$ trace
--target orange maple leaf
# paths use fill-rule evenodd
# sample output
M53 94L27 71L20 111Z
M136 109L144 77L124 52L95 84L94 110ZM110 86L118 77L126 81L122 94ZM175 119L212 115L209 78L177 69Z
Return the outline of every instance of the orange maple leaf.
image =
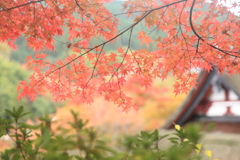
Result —
M146 45L149 49L149 43L153 42L154 41L150 38L152 37L146 36L146 35L144 31L142 30L140 30L142 31L137 34L139 35L137 39L140 39L141 40L141 44L146 44Z

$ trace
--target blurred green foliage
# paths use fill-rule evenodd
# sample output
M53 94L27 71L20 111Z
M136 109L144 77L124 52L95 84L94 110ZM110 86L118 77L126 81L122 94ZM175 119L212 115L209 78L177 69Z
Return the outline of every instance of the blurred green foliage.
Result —
M85 121L78 117L78 113L71 111L74 121L69 123L70 129L59 127L55 130L52 129L52 118L47 115L39 119L40 123L36 125L30 125L21 121L21 118L31 113L29 112L25 112L22 106L18 108L14 108L11 110L7 109L6 112L12 119L8 120L0 119L0 136L7 134L10 136L14 143L13 148L4 150L0 156L2 160L61 160L195 160L199 160L202 158L200 152L204 150L198 142L201 137L199 126L190 126L186 129L181 128L179 125L175 125L175 132L169 135L159 136L158 130L156 130L151 133L143 131L138 135L127 136L120 140L118 145L114 147L109 146L106 140L102 137L96 129L87 126L88 121ZM163 138L166 138L173 144L168 148L159 148L159 144ZM212 152L206 149L205 156L210 160L212 160ZM39 131L33 134L32 131ZM6 132L7 129L10 132ZM112 148L118 148L116 150Z
M20 81L25 80L30 76L30 72L18 63L9 61L5 58L0 57L0 115L2 116L5 114L1 111L4 111L4 109L8 109L12 107L13 106L25 105L29 106L25 109L30 112L32 113L26 118L34 118L34 117L43 115L46 113L53 113L55 110L56 103L52 102L50 97L45 96L44 98L42 97L38 97L35 101L31 101L26 98L24 98L19 101L17 99L18 93L16 90L17 85Z

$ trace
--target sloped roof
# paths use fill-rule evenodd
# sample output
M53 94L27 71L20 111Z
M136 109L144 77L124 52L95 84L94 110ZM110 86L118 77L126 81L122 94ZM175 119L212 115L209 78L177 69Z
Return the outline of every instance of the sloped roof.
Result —
M240 76L239 74L231 75L225 73L221 76L224 80L224 82L226 82L228 86L236 92L234 93L238 93L236 94L240 95Z
M191 117L193 113L194 110L203 98L209 88L213 83L217 83L222 85L226 88L233 90L237 95L239 98L240 96L240 75L233 75L225 74L219 75L216 69L214 67L210 72L204 71L200 73L197 82L199 83L198 84L195 90L193 87L185 100L172 115L167 121L163 127L163 128L168 129L173 128L174 126L173 122L180 125L184 125Z

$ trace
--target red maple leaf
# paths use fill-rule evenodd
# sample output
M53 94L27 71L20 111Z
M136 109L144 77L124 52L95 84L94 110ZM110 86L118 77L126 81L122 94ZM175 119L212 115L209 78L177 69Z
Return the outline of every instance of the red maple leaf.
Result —
M28 82L19 84L20 93L19 97L29 96L33 100L37 95L45 94L45 91L49 91L55 100L63 100L78 96L80 102L91 103L97 93L103 96L108 100L115 103L127 110L135 105L121 88L127 83L129 77L137 80L138 84L145 87L149 87L154 78L159 77L163 80L171 73L175 76L176 80L175 89L176 94L184 92L187 93L190 87L195 86L196 75L188 73L194 68L199 68L210 71L214 65L220 71L227 71L231 73L240 73L240 61L239 46L240 38L239 18L235 14L231 13L231 9L214 1L210 4L203 0L190 1L182 0L161 0L161 7L153 0L133 0L124 2L123 8L124 13L113 15L106 7L104 3L112 0L96 0L86 1L66 0L56 1L46 0L43 6L40 1L17 0L13 2L12 0L5 0L0 2L0 15L1 19L0 24L0 41L10 45L13 49L16 40L22 35L26 38L27 46L37 53L35 58L27 57L26 66L31 69L33 73ZM39 54L41 50L55 51L55 42L60 42L57 37L63 34L66 28L68 38L65 42L61 42L61 47L71 51L62 59L51 62L47 61L46 53ZM134 16L130 26L119 29L119 23L125 24L117 18L122 14ZM139 26L148 26L142 29L137 35L135 29ZM142 46L137 43L131 43L136 36ZM129 39L128 43L117 43L121 38L122 40ZM223 20L219 20L219 15L228 15ZM201 9L204 4L208 5L207 11ZM240 5L236 3L232 3L232 9ZM111 49L111 54L105 51ZM32 13L37 10L37 14ZM184 4L185 8L181 8Z
M145 44L149 49L149 44L154 41L150 38L152 37L146 36L146 33L142 30L140 30L142 31L137 34L139 35L137 39L140 39L141 40L141 44Z

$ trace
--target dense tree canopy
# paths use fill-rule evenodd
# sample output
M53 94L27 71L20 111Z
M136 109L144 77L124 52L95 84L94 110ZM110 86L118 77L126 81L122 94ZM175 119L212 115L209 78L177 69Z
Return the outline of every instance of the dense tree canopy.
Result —
M137 108L130 98L122 89L126 81L133 78L143 87L148 87L154 78L160 77L163 81L170 72L177 78L174 86L176 94L183 92L187 93L190 87L194 87L196 83L197 73L191 70L196 69L210 70L215 65L220 72L240 73L239 55L240 45L240 18L231 12L228 7L217 1L209 2L202 0L133 0L122 3L122 13L112 13L106 8L106 4L112 1L110 0L6 0L0 2L0 40L9 44L13 48L17 47L13 44L22 34L26 39L27 45L36 52L35 56L28 56L26 60L27 66L33 70L30 81L22 81L17 88L20 92L19 98L26 96L33 100L38 95L42 95L49 91L53 96L55 100L63 100L77 96L83 103L92 103L96 94L102 95L106 100L116 103L126 111L131 108ZM59 40L55 36L62 36L64 28L67 28L69 36L67 41L61 43L70 51L68 56L53 63L45 57L49 56L42 50L55 50L54 43ZM118 28L119 22L118 17L124 14L133 18L132 23L122 28ZM132 50L131 45L135 40L134 35L141 41L142 49ZM104 48L109 44L118 46L116 51L107 53ZM237 2L231 1L230 7L236 9L240 6ZM135 28L142 25L148 28L136 32ZM127 41L122 42L122 37L127 37ZM126 47L121 46L126 43Z

